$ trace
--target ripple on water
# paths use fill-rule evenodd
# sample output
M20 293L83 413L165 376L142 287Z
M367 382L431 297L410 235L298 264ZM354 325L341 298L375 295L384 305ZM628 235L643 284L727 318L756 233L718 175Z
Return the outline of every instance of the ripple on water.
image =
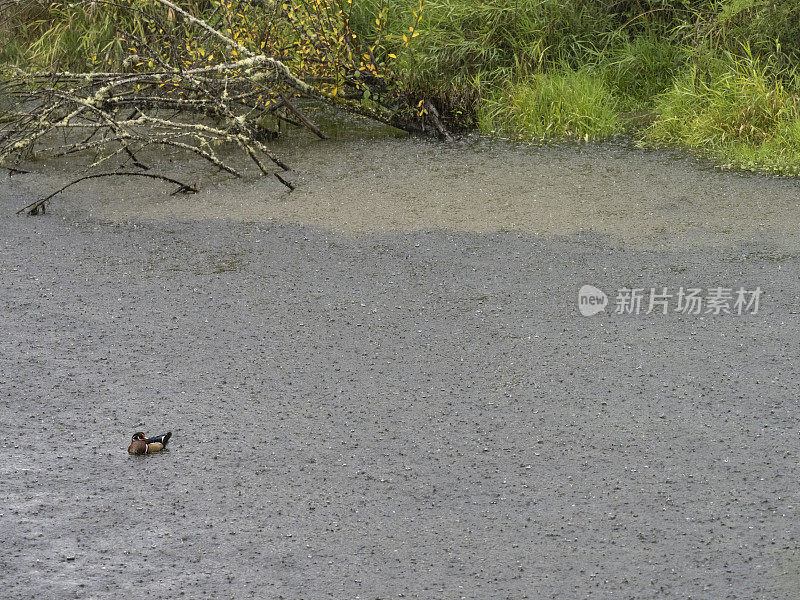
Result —
M327 122L319 119L333 135L327 142L303 134L285 138L274 148L294 170L290 175L298 187L291 195L274 178L262 178L251 172L241 181L224 176L191 159L168 154L146 157L161 172L202 186L199 195L171 196L172 188L130 179L90 180L77 185L55 198L51 209L61 213L86 212L111 220L148 219L275 221L308 224L353 233L439 229L484 232L517 231L546 235L569 235L587 230L607 237L615 243L640 247L713 246L759 242L796 250L800 244L794 223L800 222L797 180L719 171L684 152L641 150L625 139L605 143L537 146L471 136L455 146L406 135L354 119ZM33 164L34 173L2 179L0 187L8 213L24 200L53 189L69 180L75 170L63 164Z

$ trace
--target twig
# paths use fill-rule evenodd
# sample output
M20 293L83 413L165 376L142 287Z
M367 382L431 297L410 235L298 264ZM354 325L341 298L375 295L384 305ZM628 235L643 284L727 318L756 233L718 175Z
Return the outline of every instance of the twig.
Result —
M320 138L325 140L330 138L323 132L311 121L306 117L293 105L291 101L282 94L280 95L283 105L291 112L295 115L302 124Z
M283 178L280 174L276 173L274 173L274 175L280 182L281 183L288 188L290 192L295 190L295 186Z
M17 174L27 174L30 172L29 171L13 167L1 167L8 170L8 173L9 177L10 177Z
M430 117L431 121L441 136L446 142L450 143L454 142L454 139L441 122L438 111L437 110L430 101L426 101L426 108Z
M41 211L43 215L45 212L45 205L55 196L72 186L80 182L91 179L116 176L137 176L160 180L177 185L179 187L170 195L175 195L179 193L196 193L198 190L195 185L185 184L175 179L165 176L156 174L136 172L111 172L107 173L98 173L84 176L73 181L47 196L28 205L18 210L15 214L20 214L27 211L27 215L36 215Z

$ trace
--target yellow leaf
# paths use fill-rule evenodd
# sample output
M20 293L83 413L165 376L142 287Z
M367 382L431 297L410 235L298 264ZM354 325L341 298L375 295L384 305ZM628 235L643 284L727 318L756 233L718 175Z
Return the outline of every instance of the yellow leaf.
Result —
M416 37L420 34L418 32L414 32L412 35L412 38Z
M389 52L388 57L395 59L398 57L394 54Z

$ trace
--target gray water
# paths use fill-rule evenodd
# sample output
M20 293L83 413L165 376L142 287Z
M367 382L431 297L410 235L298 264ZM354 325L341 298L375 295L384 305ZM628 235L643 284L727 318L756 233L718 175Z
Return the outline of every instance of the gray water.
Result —
M613 243L652 248L726 246L749 243L796 251L800 218L800 185L796 179L720 171L707 161L681 151L645 151L629 140L587 145L536 146L468 137L457 146L411 137L390 128L357 119L334 120L318 118L333 138L327 142L304 133L288 135L272 147L294 170L286 176L298 187L291 194L273 178L259 177L240 156L237 166L245 166L246 177L240 180L208 168L205 164L169 153L144 155L153 170L202 187L198 195L171 197L172 186L140 179L86 181L53 200L53 210L79 210L107 219L153 218L198 220L220 218L241 221L277 221L313 225L344 232L409 231L435 228L479 232L517 231L537 235L568 235L588 231L608 237ZM4 181L2 190L29 197L51 191L68 182L79 167L52 161L32 166L38 173Z
M75 177L63 164L33 162L31 174L0 179L0 420L3 426L0 498L0 598L11 600L33 598L417 598L421 599L708 598L795 600L800 580L798 542L800 294L797 181L721 172L684 153L638 151L627 142L543 148L472 139L456 147L345 122L330 142L292 136L275 148L295 169L296 192L251 173L239 182L172 155L148 156L168 174L202 186L198 195L170 197L171 187L137 180L85 182L57 197L43 217L16 217L14 210ZM576 291L589 282L610 293L622 287L760 286L765 293L758 314L579 315ZM168 451L134 458L125 452L133 431L174 432Z

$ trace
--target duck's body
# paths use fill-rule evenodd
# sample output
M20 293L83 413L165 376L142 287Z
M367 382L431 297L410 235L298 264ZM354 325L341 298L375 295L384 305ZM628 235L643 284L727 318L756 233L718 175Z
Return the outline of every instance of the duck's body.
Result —
M137 432L132 437L132 441L128 448L130 454L138 455L149 454L163 450L166 446L172 434L171 432L158 436L147 438L143 432Z

